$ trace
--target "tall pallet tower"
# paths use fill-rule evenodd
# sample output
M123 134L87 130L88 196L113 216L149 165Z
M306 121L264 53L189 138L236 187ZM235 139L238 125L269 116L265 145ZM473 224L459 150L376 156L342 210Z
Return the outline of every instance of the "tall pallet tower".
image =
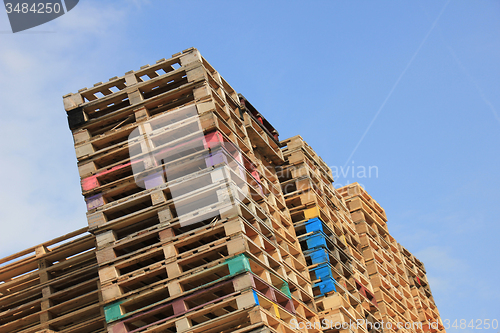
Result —
M287 324L293 319L299 322L316 321L316 315L309 272L284 199L275 167L284 163L277 131L209 65L196 49L190 49L155 64L65 97L65 105L74 137L83 192L87 202L89 231L96 236L96 250L105 316L109 333L134 332L148 329L155 332L246 332L266 325L280 331L290 331Z
M391 237L387 229L385 212L359 185L353 184L338 190L334 189L331 170L300 136L280 141L278 132L247 99L233 89L195 49L191 48L140 69L64 96L64 103L74 140L82 191L87 207L88 227L0 260L0 333L105 332L113 333L160 332L286 333L299 332L320 333L445 332L429 288L423 264ZM405 321L420 324L409 328L397 326Z

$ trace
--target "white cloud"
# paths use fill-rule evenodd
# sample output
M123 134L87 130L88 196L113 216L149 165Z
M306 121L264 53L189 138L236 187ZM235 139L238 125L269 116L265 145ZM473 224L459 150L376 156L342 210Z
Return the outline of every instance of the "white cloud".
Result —
M152 2L149 0L126 0L129 2L133 4L138 8L142 8L143 5L148 5Z
M55 31L47 34L0 34L2 49L0 53L0 71L2 78L0 85L0 153L2 160L0 171L2 177L0 181L0 222L2 229L0 236L0 257L5 256L86 226L85 207L80 191L76 160L62 102L62 95L83 88L79 82L92 83L91 78L95 77L103 79L101 71L110 63L114 62L111 56L107 64L101 58L114 53L109 49L126 39L126 26L130 8L122 5L118 8L98 3L83 2L67 14L47 24L46 30Z
M450 255L451 250L440 246L431 246L418 251L415 255L418 259L423 261L427 269L429 268L442 270L449 271L458 271L466 269L465 263L458 259Z

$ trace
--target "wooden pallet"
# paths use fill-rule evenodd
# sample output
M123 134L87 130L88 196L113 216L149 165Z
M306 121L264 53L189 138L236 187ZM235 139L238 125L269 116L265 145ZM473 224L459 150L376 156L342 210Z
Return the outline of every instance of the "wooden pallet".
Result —
M181 242L185 240L184 233L187 235L193 235L192 238L196 240L195 232L207 233L207 237L211 237L212 233L222 231L221 227L226 227L224 220L219 215L219 220L215 219L206 220L206 224L196 224L184 226L178 221L173 221L169 224L162 224L158 222L157 218L141 227L132 224L130 231L122 229L115 231L110 230L101 234L97 234L97 241L101 250L98 251L98 258L101 264L107 264L110 260L114 262L117 258L134 262L136 254L145 258L155 257L149 253L158 253L163 257L163 246L171 242L175 239ZM249 201L250 208L242 203L236 206L240 219L246 223L245 231L252 239L272 253L271 249L276 239L270 224L266 223L259 218L256 206L252 207ZM161 243L156 242L157 237L164 238ZM132 251L130 255L125 254L128 251ZM276 258L282 258L276 253ZM230 232L236 232L236 229ZM240 225L240 232L242 223Z
M398 253L391 253L382 247L372 238L367 234L362 234L360 238L363 245L363 254L366 262L373 260L375 260L387 271L395 276L399 275L405 280L405 284L408 285L408 279L402 266L402 262L400 257Z
M380 262L376 260L370 260L366 262L371 281L374 288L377 301L383 299L392 304L392 303L396 304L396 307L401 315L408 309L411 310L406 319L410 321L410 317L415 317L415 306L411 294L408 283L404 278L398 274L392 275L394 274L388 272ZM383 309L380 310L384 313Z
M334 251L339 251L344 256L349 256L347 244L340 230L330 228L328 224L317 217L306 221L297 223L296 225L297 234L303 250L307 250L321 245ZM317 232L317 239L319 243L314 243L313 239Z
M370 317L379 319L379 312L373 291L361 251L362 248L355 224L351 217L349 209L341 195L333 188L331 172L328 167L300 137L296 137L284 142L284 151L285 163L278 172L288 207L300 242L308 263L316 302L321 310L319 319L352 320ZM337 305L326 299L337 297Z
M388 232L385 215L382 209L377 207L377 203L363 190L355 184L341 190L353 216L363 249L363 255L380 311L381 315L395 322L401 321L410 322L416 322L423 319L426 315L418 313L419 305L418 298L412 289L413 280L416 275L416 264L406 264L411 262L411 254L400 246Z
M263 187L259 180L255 179L245 168L233 159L224 149L214 151L204 150L189 156L180 163L170 163L161 167L158 167L136 175L131 175L118 181L103 185L92 191L87 191L87 209L91 212L100 211L107 207L115 206L114 202L124 203L126 201L150 192L154 191L154 188L161 190L169 197L174 198L184 192L182 185L192 182L206 183L203 178L208 178L207 174L214 173L213 169L224 168L222 176L229 180L234 180L241 188L252 187L245 192L253 196L256 191L255 199L261 199L264 194ZM165 172L166 168L170 171ZM164 181L168 178L168 182Z
M411 292L416 308L418 312L419 320L427 330L425 331L443 331L444 327L437 308L435 304L425 272L425 267L421 261L419 260L405 248L402 245L398 244L399 249L402 254L405 268L409 281ZM431 323L434 323L438 321L438 328L431 327Z
M335 191L331 170L300 136L279 142L278 132L243 96L238 94L195 49L188 49L172 57L127 73L123 76L65 96L64 101L73 134L84 196L87 200L89 225L96 238L98 271L112 333L139 332L293 332L286 322L292 318L314 321L321 319L419 320L428 322L438 314L429 288L423 264L400 247L388 231L385 211L357 183ZM336 289L325 294L316 291L325 278L331 279ZM324 226L319 230L307 230L306 222L315 218L321 219ZM238 277L257 275L243 289L233 283ZM318 247L313 238L319 236L326 240ZM284 297L277 290L286 285L288 289ZM320 272L320 268L330 271L327 278ZM319 317L316 312L317 303L321 311Z
M328 244L325 243L325 248L329 248L333 252L330 254L339 260L338 267L341 276L346 275L347 279L353 274L352 263L350 252L352 252L348 245L349 243L346 238L343 230L340 228L330 220L329 224L321 222L324 227L324 231L328 232L328 236L325 234L322 235L318 234L318 236L325 240ZM299 240L301 243L302 250L305 251L315 246L314 245L308 246L308 243L313 241L314 235L306 231L306 222L302 221L297 221L295 226L299 235ZM297 208L297 212L301 211L304 215L309 214L309 209L305 209L301 206ZM360 264L358 267L362 270L360 274L364 273L363 265ZM331 225L335 231L327 226ZM319 224L320 219L316 217L316 218ZM312 265L310 261L308 265ZM343 263L341 259L341 258L343 258Z
M176 298L167 303L153 307L146 311L142 311L135 314L129 315L124 320L122 314L123 310L120 304L115 304L107 308L107 317L108 321L120 320L125 326L136 326L140 325L142 330L155 326L175 317L179 317L190 312L193 312L210 304L218 302L227 297L240 293L244 293L250 289L253 291L254 300L258 304L271 303L276 313L287 312L295 316L295 308L291 298L287 296L249 272L227 281L223 281L215 285L186 296ZM166 319L157 319L162 317Z
M312 188L315 188L325 200L330 200L335 209L342 212L348 212L341 195L335 190L332 184L333 180L330 169L301 138L299 136L286 140L282 144L284 145L283 150L286 162L283 166L280 167L278 173L285 193L294 192L293 188L301 189L303 184L286 183L294 179L297 180L306 177L310 179L313 185ZM286 189L288 185L291 189ZM304 189L309 187L305 185Z
M236 235L229 238L224 238L224 242L214 242L204 249L200 247L199 252L184 253L186 255L172 256L165 260L153 261L157 258L163 258L165 252L171 252L168 248L159 249L156 253L149 254L154 256L150 258L143 256L134 257L129 260L119 261L112 265L102 265L100 269L101 279L103 286L103 299L107 301L127 295L142 289L146 285L161 280L164 282L176 278L180 278L190 272L196 271L207 262L220 260L231 256L237 254L245 252L253 254L258 261L265 265L269 265L272 257L268 254L263 254L263 249L244 235ZM287 277L280 274L281 278Z
M220 239L231 237L239 233L243 234L261 247L266 249L273 257L280 258L276 252L276 243L274 232L263 221L255 219L251 222L243 217L236 216L225 220L212 219L209 223L193 228L183 228L179 223L155 225L147 229L138 231L120 239L116 238L116 233L98 235L98 241L104 242L97 252L98 262L102 265L113 264L125 260L129 260L158 248L162 248L167 258L176 257L186 257L195 251L199 252L213 244L223 243Z
M181 156L178 151L186 151L206 148L207 144L203 135L215 131L223 133L227 143L235 146L243 155L250 152L248 145L242 138L236 137L233 131L224 122L217 113L208 110L202 114L197 113L196 104L189 104L177 110L167 112L146 122L134 123L117 133L112 133L103 137L99 137L89 142L84 142L75 147L79 161L79 171L82 178L92 175L103 176L107 170L132 161L136 162L144 160L145 168L149 167L148 163L162 164L164 159L168 161L173 161L172 156ZM170 116L180 114L178 123L169 124ZM153 162L146 159L151 156L155 158ZM251 159L253 155L248 155L246 159Z
M351 212L354 221L357 222L358 218L357 217L358 215L353 212L362 212L365 219L366 220L372 221L382 228L388 233L386 222L378 213L372 210L370 206L366 204L366 202L359 197L355 197L347 200L347 204Z
M348 211L345 211L332 204L332 201L323 199L322 195L315 190L314 185L304 190L299 190L285 195L285 199L291 215L292 219L295 223L319 217L328 225L332 228L338 230L338 234L342 234L346 239L348 245L359 250L359 238L355 229L355 225L351 219ZM306 178L299 181L309 180Z
M134 152L134 146L148 146L143 140L133 139L137 142L131 144L127 142L108 152L96 153L91 160L82 161L79 167L82 178L82 188L85 195L93 195L113 187L115 193L119 192L121 185L126 187L121 191L129 194L134 189L130 187L135 181L139 187L144 187L144 177L156 171L165 171L167 167L172 169L173 174L167 172L167 178L175 178L175 167L179 168L183 162L188 161L194 157L192 153L208 148L208 142L202 131L175 141L170 141L156 147L154 151L147 150L141 153ZM238 162L245 163L252 173L252 177L259 177L252 162L245 155L243 149L228 142L218 144L240 156ZM212 113L205 113L203 117L208 118ZM212 130L205 126L205 131Z
M260 123L252 116L248 112L244 114L245 126L251 142L258 155L262 156L261 161L266 161L266 159L273 164L267 164L270 166L276 165L280 165L284 163L283 155L280 148L279 143L277 143L274 137L270 136Z
M385 217L377 208L373 199L365 192L356 185L342 191L346 197L347 204L353 214L353 218L356 222L356 228L360 235L360 239L363 249L363 255L380 311L382 316L386 316L394 321L418 321L418 312L410 287L407 271L405 270L402 253L394 239L388 232ZM348 197L348 193L356 195Z
M125 287L136 286L150 278L160 279L159 283L181 278L197 270L202 261L215 260L217 255L230 256L238 249L253 255L273 272L289 280L301 301L311 302L312 294L307 266L293 227L274 166L284 163L277 135L268 122L260 116L249 102L237 94L200 55L193 49L124 76L65 97L65 104L73 131L83 189L88 201L90 230L96 234L101 279L107 300L126 298L143 290L134 288L123 294ZM225 234L220 240L213 239L215 233L168 240L161 237L177 225L186 230L206 227L205 223L214 217L216 223L235 216L250 220L251 226L260 225L258 230L247 228L242 236ZM214 153L217 147L223 147L226 142L241 150L239 159L232 156L243 168L229 170L232 189L224 194L224 185L206 163L200 166L195 158L205 152ZM203 135L215 130L221 139L215 148ZM140 169L145 180L154 186L149 188L137 182L135 169ZM156 173L165 169L179 171L175 177ZM194 205L213 197L193 212ZM107 289L109 285L121 292L113 294ZM183 195L174 203L176 189ZM246 191L243 187L249 184L252 189ZM187 147L192 155L183 153ZM146 142L140 137L147 133ZM136 264L147 265L140 269ZM265 229L266 234L258 234Z
M282 141L281 140L282 149L284 156L288 157L287 159L288 163L292 165L296 163L302 163L302 161L306 159L311 162L313 169L321 169L321 176L326 178L325 183L331 183L334 181L333 179L331 170L325 162L321 158L303 139L300 135L298 135Z
M222 215L216 215L213 219L212 217L195 224L184 224L185 221L175 218L161 219L165 214L165 206L163 206L152 212L153 216L147 221L147 214L139 215L141 223L131 224L129 228L122 227L117 229L103 230L97 234L97 240L99 248L109 246L107 244L112 243L111 249L116 247L118 251L124 251L128 248L132 250L154 245L150 240L159 237L159 233L166 229L173 230L172 236L164 236L164 242L171 242L170 237L180 237L183 233L192 234L194 230L202 232L202 230L219 230L221 223L226 220ZM254 237L254 232L260 232L265 237L273 242L278 243L278 239L272 228L272 224L269 218L267 218L264 212L260 210L260 205L253 203L248 197L245 203L236 199L235 204L229 205L233 212L232 214L227 213L226 216L239 216L251 226L253 226L254 231L247 229L250 237ZM104 254L105 260L111 260L120 255L108 251L109 254ZM141 243L145 241L145 245L134 246L135 243ZM101 257L101 249L98 252L98 258Z
M241 295L214 305L210 305L193 313L189 313L182 317L171 319L147 330L137 329L139 330L128 331L126 327L117 325L112 328L111 333L144 332L151 332L164 333L168 332L221 333L242 333L246 332L263 333L278 332L283 333L304 332L308 331L291 329L288 323L283 319L277 316L273 307L266 304L252 307L250 305L237 310L238 304L245 304L245 297L249 299L248 304L252 302L249 296L241 296ZM312 333L319 332L318 330L308 330ZM213 312L219 314L214 318Z
M367 204L374 213L379 215L382 220L387 221L387 217L385 211L358 183L354 183L349 185L348 185L338 189L338 192L345 198L357 197L361 199L365 204Z
M114 147L127 147L123 143L143 119L152 119L152 121L170 116L168 111L175 112L175 108L186 103L194 103L188 99L183 102L169 103L168 98L180 101L179 96L181 90L189 91L196 103L200 117L204 117L211 113L213 120L205 119L202 127L206 131L218 124L218 128L227 135L247 153L252 151L238 110L239 107L234 90L212 69L199 55L196 50L190 50L188 54L178 59L169 60L166 62L184 62L183 67L190 67L177 71L172 71L167 74L157 76L147 82L135 82L134 73L127 74L122 80L129 79L130 86L123 89L138 91L141 96L129 101L134 105L128 106L114 104L112 112L96 107L96 103L105 103L112 99L116 99L116 94L125 94L122 92L114 93L92 102L84 102L80 101L74 105L67 104L67 109L72 112L78 109L82 110L84 121L80 129L74 131L77 156L88 159L88 154L97 155L104 153ZM161 88L161 82L169 82L176 77L184 78L177 73L183 72L192 72L191 78L187 75L187 83L175 85L167 89ZM157 96L147 96L146 90L158 84L155 89ZM66 96L65 101L79 100L78 94ZM82 172L94 172L92 166L82 166ZM126 120L135 114L135 119ZM128 125L122 121L132 121ZM116 113L115 119L110 118ZM101 87L92 89L98 91ZM88 91L83 94L93 94ZM105 164L102 157L101 164ZM224 89L230 89L229 93ZM127 91L129 95L134 93ZM117 117L122 114L122 118Z
M10 256L1 260L0 277L0 332L8 333L20 332L27 333L49 329L61 332L104 332L106 327L101 306L100 286L98 276L98 268L95 252L93 235L87 234L88 229L84 228Z
M146 101L151 100L163 94L174 91L186 83L191 83L201 80L208 83L211 90L221 88L217 95L222 92L226 95L222 99L225 103L232 104L237 109L236 92L221 78L214 80L211 71L213 69L199 53L196 49L190 49L170 59L161 59L154 66L145 65L138 71L131 71L120 77L113 78L107 83L97 83L90 89L85 88L74 94L68 94L64 96L65 109L69 112L81 107L85 112L86 119L101 118L113 111L131 105L141 106ZM78 127L83 124L72 122L73 127ZM196 98L206 96L198 92ZM128 103L119 103L128 98Z
M346 323L347 325L350 323L368 319L372 322L378 322L382 319L376 314L375 316L368 312L358 303L357 307L352 306L352 296L344 292L339 292L333 294L327 295L317 299L319 314L319 319L328 323L340 323L338 324ZM350 326L353 332L364 333L368 332L362 326L355 326ZM335 332L335 328L331 330L324 330L324 332ZM382 332L382 330L376 330L372 332ZM340 331L337 327L336 332Z
M360 236L360 240L363 246L367 246L368 238L375 243L377 248L379 248L383 256L388 260L398 266L402 263L402 259L401 252L398 247L398 245L394 238L384 229L379 228L377 224L375 223L370 224L369 222L362 219L357 222L356 226L356 230Z
M106 306L106 308L113 308L120 307L120 318L129 317L167 303L180 297L191 297L192 294L232 280L237 276L246 272L250 272L255 275L260 284L264 283L280 290L282 294L289 298L291 295L286 281L277 274L258 261L256 257L246 254L246 256L241 255L227 259L216 261L204 266L202 270L194 270L187 272L188 274L172 280L166 280L159 283L153 283L142 289L137 291L133 294L126 295L121 299ZM282 296L272 294L278 299ZM238 277L238 282L242 279ZM251 256L251 260L247 256Z
M372 294L374 292L371 288L364 264L359 262L353 257L344 251L346 247L345 243L338 238L325 224L318 219L296 225L299 233L299 239L307 261L310 268L314 269L318 263L328 262L332 267L334 273L332 276L336 282L346 287L350 291L360 290L360 288L354 288L358 285L363 286L364 290L366 285L368 290L362 295L370 301L372 300L366 293Z
M97 230L116 229L130 225L136 221L135 217L142 215L154 215L154 211L162 211L169 216L163 217L161 222L176 219L185 225L198 222L208 218L218 216L234 205L243 200L251 200L247 197L258 197L258 194L244 183L236 184L233 180L234 172L222 166L214 170L201 171L195 177L191 177L188 181L179 181L174 184L167 183L150 190L145 191L97 208L87 214L89 225L91 231ZM231 178L224 176L232 174Z
M207 326L216 316L220 328L226 326L226 329L235 326L233 317L236 312L240 316L244 311L255 306L254 292L250 291L243 293L234 293L220 300L216 298L216 302L210 302L203 307L199 308L193 308L192 311L180 317L175 317L173 309L169 308L163 309L165 313L159 312L155 314L161 318L165 318L143 323L139 314L138 321L134 322L134 317L129 321L121 321L110 325L110 332L116 333L129 332L175 332L192 331L200 326ZM144 314L142 317L148 318Z

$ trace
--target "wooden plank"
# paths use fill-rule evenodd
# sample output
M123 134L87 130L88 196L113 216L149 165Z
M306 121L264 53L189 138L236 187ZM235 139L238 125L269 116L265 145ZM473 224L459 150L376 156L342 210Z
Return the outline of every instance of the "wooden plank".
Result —
M48 247L55 244L59 243L63 241L77 236L86 232L89 228L85 227L69 233L65 235L58 237L54 239L40 244L19 252L15 254L0 259L0 264L4 264L5 263L26 255L30 253L35 252L36 248L42 246ZM2 269L7 266L2 266L0 269Z

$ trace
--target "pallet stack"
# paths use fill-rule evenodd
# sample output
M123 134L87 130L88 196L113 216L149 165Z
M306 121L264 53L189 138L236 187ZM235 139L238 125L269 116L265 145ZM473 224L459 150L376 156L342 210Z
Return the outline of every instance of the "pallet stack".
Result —
M354 328L356 332L365 332L366 326L372 331L378 331L373 326L380 319L376 302L360 249L360 241L349 212L342 198L334 188L331 170L299 135L281 142L286 163L279 168L280 179L285 198L310 271L316 303L320 312L320 319L331 323L364 321L371 323Z
M64 96L64 103L74 140L82 191L86 201L88 227L0 260L0 333L104 332L113 333L163 332L226 333L321 333L444 332L422 264L387 232L385 211L356 183L335 191L331 170L299 135L280 142L278 132L246 98L234 90L195 49L191 48L140 69ZM379 326L384 322L419 322L423 324L422 329L388 328Z
M69 123L73 133L83 194L87 201L89 231L95 235L104 310L109 332L249 332L257 329L272 332L299 332L288 327L289 320L314 321L316 316L308 270L280 189L275 167L283 162L277 131L205 61L196 49L188 49L171 58L95 85L64 97Z
M63 332L67 333L106 332L106 325L100 297L100 286L94 242L94 236L87 232L87 227L74 232L15 254L0 260L0 333L6 333Z
M425 331L436 332L443 331L444 327L438 310L431 292L429 283L426 275L426 271L423 263L419 260L405 248L402 245L398 244L404 260L405 268L410 284L412 295L419 314L419 319L422 323Z
M370 275L370 280L375 290L375 294L383 320L392 323L393 329L386 330L390 332L400 323L422 323L422 325L414 325L410 328L402 328L402 332L440 331L444 330L442 324L435 328L430 327L431 320L441 321L434 311L430 317L426 315L431 312L422 311L424 305L430 308L429 301L419 302L420 296L418 288L414 287L414 277L423 276L422 281L427 281L424 271L415 269L415 257L401 247L389 233L387 225L387 218L384 210L359 184L355 183L338 189L345 199L353 220L356 224L356 229L360 236L364 259Z

